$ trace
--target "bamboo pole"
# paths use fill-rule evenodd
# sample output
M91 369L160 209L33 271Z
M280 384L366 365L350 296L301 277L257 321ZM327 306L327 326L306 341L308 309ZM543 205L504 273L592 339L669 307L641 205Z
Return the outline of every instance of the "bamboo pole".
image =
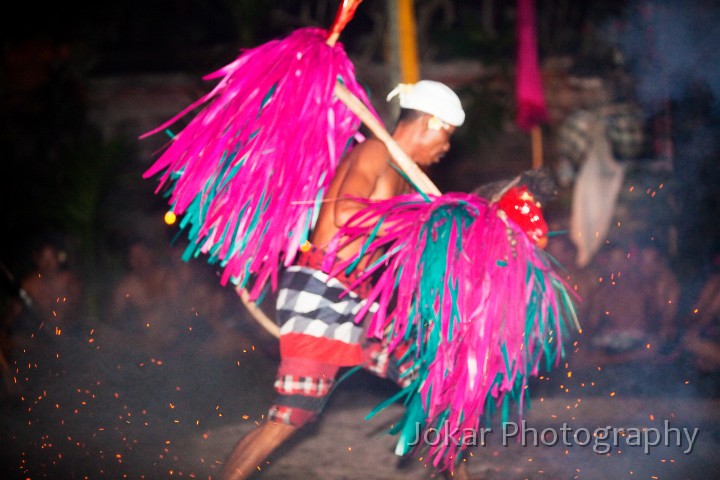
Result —
M352 112L356 114L372 133L385 144L392 158L396 164L421 191L427 194L441 195L440 190L407 154L402 150L382 124L357 97L350 92L345 86L338 82L334 90L335 94ZM279 328L250 298L248 292L244 289L238 289L239 296L250 314L272 335L279 337Z
M441 195L440 190L418 166L402 149L395 141L379 120L370 112L368 108L343 85L337 82L334 90L337 97L354 113L355 113L374 135L384 143L388 149L390 154L397 165L422 192L437 195Z
M263 328L275 337L279 338L280 334L279 326L273 320L267 316L255 302L251 300L248 291L243 288L237 288L237 292L240 297L242 302L248 311Z
M334 89L334 93L341 102L360 119L367 128L380 140L384 143L394 162L423 193L441 196L440 190L418 166L401 148L382 124L359 99L342 84L337 82ZM413 0L396 0L399 14L399 42L403 82L414 83L419 80L419 72L413 4ZM248 311L267 331L276 337L280 334L278 325L264 313L250 298L247 290L238 287L237 292ZM326 43L331 46L335 44L344 25L352 16L354 10L361 1L345 0L332 29Z

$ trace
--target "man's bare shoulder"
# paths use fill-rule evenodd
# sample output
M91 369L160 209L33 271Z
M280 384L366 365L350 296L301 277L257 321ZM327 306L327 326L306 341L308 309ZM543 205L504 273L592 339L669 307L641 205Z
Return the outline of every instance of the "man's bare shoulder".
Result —
M374 138L369 138L355 146L352 152L355 157L371 158L383 161L389 159L389 151L383 142Z
M347 159L351 162L351 169L357 169L379 171L384 170L388 165L388 161L390 157L389 151L383 142L374 138L370 138L355 146Z

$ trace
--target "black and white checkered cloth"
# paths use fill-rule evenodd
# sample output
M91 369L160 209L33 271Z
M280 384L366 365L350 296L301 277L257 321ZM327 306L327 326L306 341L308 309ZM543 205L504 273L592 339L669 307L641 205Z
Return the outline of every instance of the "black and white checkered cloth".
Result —
M322 271L300 266L290 266L282 278L276 302L277 318L281 336L290 332L337 340L352 344L360 344L363 328L355 322L355 317L366 302L335 278L330 277ZM378 308L374 305L371 312Z

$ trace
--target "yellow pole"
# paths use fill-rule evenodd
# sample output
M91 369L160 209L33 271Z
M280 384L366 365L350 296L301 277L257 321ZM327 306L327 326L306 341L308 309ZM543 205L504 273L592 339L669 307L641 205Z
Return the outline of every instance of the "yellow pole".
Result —
M414 0L397 0L399 32L399 51L402 83L414 83L420 80L420 70L419 66L414 8Z

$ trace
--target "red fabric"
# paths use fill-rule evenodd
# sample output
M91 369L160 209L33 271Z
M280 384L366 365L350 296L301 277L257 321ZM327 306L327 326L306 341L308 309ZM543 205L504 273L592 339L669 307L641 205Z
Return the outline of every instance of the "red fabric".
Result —
M529 130L548 119L541 75L538 59L538 47L536 27L536 20L534 0L518 0L517 49L516 84L516 91L517 113L516 121L519 127L525 130Z
M361 364L363 360L363 356L361 346L357 344L349 344L342 341L321 337L317 337L300 333L287 333L280 336L280 352L281 358L298 358L314 360L324 363L340 366L352 366Z
M317 378L321 378L334 379L338 370L338 366L300 358L294 358L290 360L282 359L278 368L278 375L303 376L307 376Z

